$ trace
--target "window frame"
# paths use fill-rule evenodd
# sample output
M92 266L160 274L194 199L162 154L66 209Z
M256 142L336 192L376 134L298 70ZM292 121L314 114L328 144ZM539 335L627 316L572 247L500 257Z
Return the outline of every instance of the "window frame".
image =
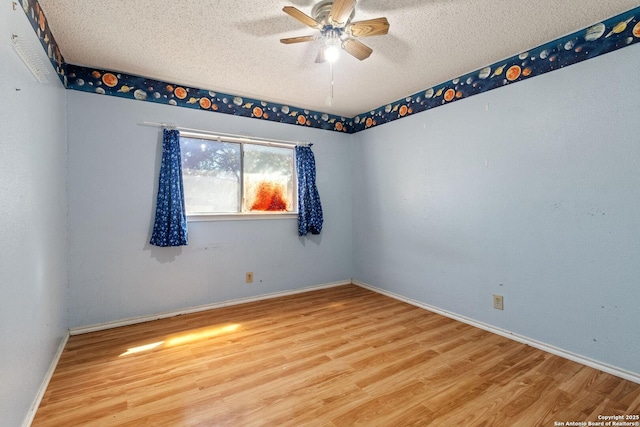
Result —
M283 212L279 211L273 212L262 211L256 212L242 212L208 213L186 213L187 222L198 222L240 220L262 220L267 219L272 220L293 219L298 217L298 182L295 151L296 144L292 143L285 143L266 140L256 140L249 138L212 134L190 131L180 131L180 138L201 139L221 142L236 143L240 145L241 158L240 169L241 173L240 186L240 211L243 208L245 195L244 192L244 145L258 145L291 149L292 151L292 177L293 189L292 212ZM180 146L182 150L182 141L180 141Z

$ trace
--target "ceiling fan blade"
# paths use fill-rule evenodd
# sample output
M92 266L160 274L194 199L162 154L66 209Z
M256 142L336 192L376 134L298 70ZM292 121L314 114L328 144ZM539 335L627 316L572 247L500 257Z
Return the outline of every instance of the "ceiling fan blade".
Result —
M327 61L325 53L326 46L322 46L319 51L315 61L317 63L323 63Z
M356 4L356 0L334 0L332 7L329 14L329 21L339 26L345 24L353 11Z
M381 35L387 34L389 30L390 25L386 17L377 18L369 20L354 22L349 25L349 30L352 35L356 37L363 37Z
M343 44L343 49L356 58L362 61L370 56L373 51L371 48L362 43L357 40L353 39L347 39Z
M318 29L322 28L321 24L311 17L307 15L298 9L292 6L283 6L283 11L307 26Z
M280 39L280 42L284 44L291 44L305 42L309 42L314 41L319 37L315 36L298 36L300 37L295 37Z

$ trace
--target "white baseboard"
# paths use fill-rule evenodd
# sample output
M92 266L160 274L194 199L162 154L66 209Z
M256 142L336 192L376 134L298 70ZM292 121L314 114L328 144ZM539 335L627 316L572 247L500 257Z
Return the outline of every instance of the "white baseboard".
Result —
M584 365L636 383L640 384L640 374L600 362L536 340L481 322L411 299L358 281L353 281L353 284L372 291L421 308L461 322L516 341L544 351Z
M70 329L70 335L76 335L140 323L193 313L219 308L241 304L291 295L340 286L352 284L351 280L341 281L285 291L232 300L173 311L150 315L128 318L120 320Z
M31 426L44 395L57 366L66 345L70 336L68 330L63 337L56 352L48 370L38 390L38 392L23 422L22 426L27 427Z

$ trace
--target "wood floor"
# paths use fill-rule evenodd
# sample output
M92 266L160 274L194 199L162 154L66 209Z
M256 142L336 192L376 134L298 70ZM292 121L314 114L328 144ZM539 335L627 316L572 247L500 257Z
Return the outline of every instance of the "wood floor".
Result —
M598 415L640 415L640 385L616 377L358 287L349 285L71 337L35 417L33 426L356 426L556 426L560 423L598 421Z

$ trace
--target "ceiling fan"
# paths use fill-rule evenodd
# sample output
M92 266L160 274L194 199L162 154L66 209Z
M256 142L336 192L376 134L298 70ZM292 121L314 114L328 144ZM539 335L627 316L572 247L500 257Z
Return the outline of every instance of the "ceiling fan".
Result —
M370 56L373 50L355 38L388 34L389 26L388 20L384 17L361 21L351 22L355 14L356 0L322 0L313 7L310 16L292 6L284 6L283 11L304 24L319 31L320 35L312 35L280 39L283 44L289 44L314 41L320 39L325 40L316 59L316 63L333 62L338 57L340 48L361 61Z

